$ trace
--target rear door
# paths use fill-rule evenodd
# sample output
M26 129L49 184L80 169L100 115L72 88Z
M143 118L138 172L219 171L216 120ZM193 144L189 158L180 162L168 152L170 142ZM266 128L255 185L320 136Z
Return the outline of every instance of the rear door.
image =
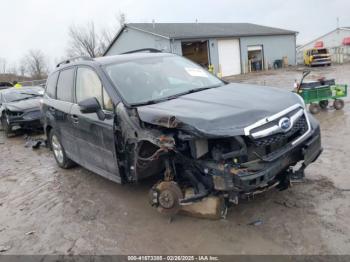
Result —
M55 97L55 99L48 99L47 106L47 112L51 115L52 119L53 127L59 136L62 144L68 157L77 162L77 147L73 136L74 128L70 114L71 109L73 105L74 83L75 67L70 67L59 72L57 83L57 87Z
M76 81L76 88L75 97L76 101L71 110L71 118L75 120L74 124L75 128L75 140L78 145L78 152L83 162L82 165L101 175L106 176L113 180L110 176L111 174L119 176L119 172L115 149L114 132L113 126L114 122L113 109L113 103L102 84L102 82L94 69L87 66L81 66L77 68ZM104 111L110 118L103 120L99 119L96 113L86 114L81 113L78 103L88 98L96 97Z

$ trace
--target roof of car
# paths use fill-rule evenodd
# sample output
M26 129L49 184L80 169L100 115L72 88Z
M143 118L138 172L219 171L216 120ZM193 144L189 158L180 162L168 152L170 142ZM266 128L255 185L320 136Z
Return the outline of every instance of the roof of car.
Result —
M139 53L121 54L122 55L107 56L96 58L94 60L99 63L102 64L109 64L118 62L122 62L140 59L147 58L155 57L170 56L175 56L175 55L170 53L166 53L160 52L156 53L138 52Z
M134 53L124 54L94 58L84 59L73 61L74 62L63 63L59 66L57 68L55 71L74 65L81 65L94 63L95 64L104 65L123 62L146 58L168 56L177 56L174 54L170 53L158 52L154 53L144 52L136 52Z

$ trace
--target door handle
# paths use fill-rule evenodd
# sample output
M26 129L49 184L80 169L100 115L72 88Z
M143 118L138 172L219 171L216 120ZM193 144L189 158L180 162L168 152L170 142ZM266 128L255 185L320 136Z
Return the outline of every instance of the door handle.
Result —
M74 124L75 122L75 124L79 123L79 117L76 115L71 115L71 118Z

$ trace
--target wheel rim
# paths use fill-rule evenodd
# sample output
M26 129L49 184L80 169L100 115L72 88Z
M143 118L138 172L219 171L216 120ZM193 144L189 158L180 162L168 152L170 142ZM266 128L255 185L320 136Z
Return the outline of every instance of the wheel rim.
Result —
M54 154L56 158L59 163L63 163L63 150L61 144L60 144L58 139L56 135L53 135L52 138L52 147Z

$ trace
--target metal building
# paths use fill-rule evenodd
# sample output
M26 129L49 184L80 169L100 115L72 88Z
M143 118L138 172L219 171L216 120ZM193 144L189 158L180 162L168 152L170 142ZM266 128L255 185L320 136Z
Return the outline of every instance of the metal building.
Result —
M106 56L118 54L132 50L146 48L153 48L182 55L206 67L213 66L215 73L219 73L223 76L233 75L270 68L276 64L276 60L282 60L289 65L296 65L296 36L297 32L293 31L247 23L130 23L124 25L115 37L105 53Z
M350 27L339 27L325 34L320 36L313 40L301 46L297 47L297 62L301 64L303 63L303 54L306 50L314 48L328 48L332 56L332 61L337 63L348 62L350 61Z

